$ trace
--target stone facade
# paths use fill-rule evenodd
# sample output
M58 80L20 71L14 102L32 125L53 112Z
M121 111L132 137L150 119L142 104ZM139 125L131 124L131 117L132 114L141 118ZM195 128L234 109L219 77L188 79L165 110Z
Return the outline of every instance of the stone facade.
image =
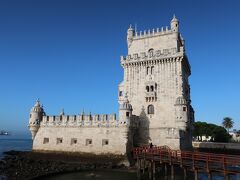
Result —
M119 118L117 119L115 114L107 115L87 115L83 114L71 116L65 115L63 111L59 116L47 116L38 101L32 109L30 115L29 127L33 138L33 150L71 151L82 152L88 152L98 154L106 153L121 154L126 154L132 147L136 146L147 145L151 142L156 146L166 145L173 149L187 149L192 148L192 124L194 121L194 112L191 106L190 93L190 87L188 79L191 73L189 63L185 52L184 41L179 32L179 21L174 16L171 22L171 28L144 31L139 33L130 26L127 33L128 56L121 56L121 64L124 70L124 76L123 80L119 85Z

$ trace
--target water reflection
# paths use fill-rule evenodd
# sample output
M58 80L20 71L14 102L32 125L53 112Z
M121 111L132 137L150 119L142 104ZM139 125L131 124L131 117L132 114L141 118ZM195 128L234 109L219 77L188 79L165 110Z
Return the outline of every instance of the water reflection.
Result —
M80 180L95 180L93 179L100 180L132 180L137 179L136 172L132 171L130 172L126 171L112 170L98 170L94 171L87 171L70 173L59 175L43 178L40 179L43 180ZM160 173L156 176L156 180L170 180L171 178L170 176L166 177ZM212 180L225 180L224 176L214 174ZM200 173L198 179L201 180L208 180L208 178L207 174ZM240 180L240 174L236 176L231 175L229 180ZM180 174L176 174L176 175L173 180L183 180L183 176ZM192 175L194 174L189 173L188 176L188 180L192 180L194 176ZM148 177L146 173L145 176L142 176L141 180L148 180Z

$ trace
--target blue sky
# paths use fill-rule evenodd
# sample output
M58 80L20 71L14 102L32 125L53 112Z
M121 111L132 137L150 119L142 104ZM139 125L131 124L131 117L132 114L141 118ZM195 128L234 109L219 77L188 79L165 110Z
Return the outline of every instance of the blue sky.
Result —
M29 111L39 97L48 114L58 114L64 107L66 114L79 114L84 107L85 112L100 113L110 113L118 111L117 94L117 84L121 82L123 73L120 63L120 55L127 55L126 38L126 32L130 23L137 24L138 30L150 29L169 25L171 19L174 13L180 21L180 31L186 42L186 49L192 69L192 74L190 78L192 102L195 112L196 120L205 121L221 125L223 117L228 116L232 117L235 122L235 128L240 129L240 60L239 56L240 28L240 2L236 0L205 0L193 1L187 0L125 1L87 0L83 1L77 0L0 0L0 7L0 128L16 132L27 132Z

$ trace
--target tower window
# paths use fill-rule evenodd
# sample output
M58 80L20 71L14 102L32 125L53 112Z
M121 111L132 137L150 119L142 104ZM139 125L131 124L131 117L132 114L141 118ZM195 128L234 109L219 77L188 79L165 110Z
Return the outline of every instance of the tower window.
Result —
M43 144L45 144L49 143L49 138L44 138L43 140Z
M76 138L72 138L71 141L71 145L76 144L77 144L77 139Z
M86 146L93 144L92 143L92 139L86 139Z
M149 86L146 86L146 91L149 92Z
M155 91L154 90L154 86L151 86L151 92Z
M150 74L150 67L147 67L146 75L147 73L147 75Z
M102 146L108 145L109 144L109 140L107 139L103 139L102 142Z
M63 138L57 138L56 142L57 144L61 144L63 142Z
M154 74L154 66L150 66L152 67L147 67L146 73L147 75L152 74Z
M183 111L186 111L186 107L183 107Z
M148 114L154 114L154 106L153 105L149 105L147 109L148 109Z
M153 57L153 52L154 50L152 49L153 48L149 49L148 53L149 51L149 56L150 58Z
M152 66L151 69L151 74L155 73L154 72L154 66Z
M129 117L129 112L126 112L126 117Z
M123 92L121 91L119 91L119 96L122 96L123 94Z

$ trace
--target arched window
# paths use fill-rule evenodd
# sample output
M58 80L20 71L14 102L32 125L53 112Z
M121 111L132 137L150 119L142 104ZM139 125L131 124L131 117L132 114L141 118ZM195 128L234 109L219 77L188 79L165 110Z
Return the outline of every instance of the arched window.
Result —
M149 92L149 86L146 86L146 91Z
M150 74L150 67L147 67L146 72L147 75Z
M153 57L153 53L154 49L153 50L152 48L148 50L149 56L150 58Z
M154 90L154 86L151 86L151 92L155 91Z
M154 66L152 66L151 69L151 74L154 74Z
M149 105L147 109L148 109L148 114L154 114L154 106L153 105Z

